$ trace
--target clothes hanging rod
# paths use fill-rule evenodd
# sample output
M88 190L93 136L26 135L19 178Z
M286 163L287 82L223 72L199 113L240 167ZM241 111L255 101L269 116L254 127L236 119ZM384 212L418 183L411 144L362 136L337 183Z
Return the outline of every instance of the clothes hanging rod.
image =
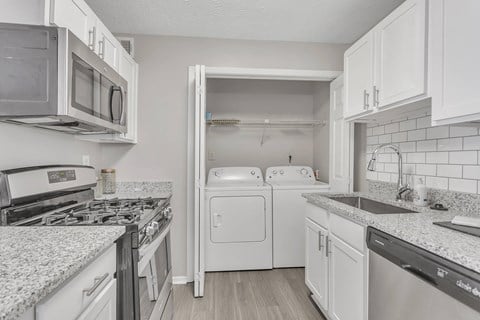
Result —
M256 126L260 127L273 126L294 127L317 126L323 126L328 123L324 120L269 120L271 119L256 120L224 119L216 119L212 120L208 120L206 125L217 126Z

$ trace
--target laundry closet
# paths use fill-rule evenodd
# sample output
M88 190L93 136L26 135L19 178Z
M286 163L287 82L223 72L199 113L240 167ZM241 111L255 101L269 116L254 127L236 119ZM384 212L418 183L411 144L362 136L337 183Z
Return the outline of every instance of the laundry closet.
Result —
M319 180L328 183L329 175L329 131L328 124L330 104L330 82L247 79L208 79L206 86L206 112L207 116L206 139L206 170L217 167L245 166L259 167L265 175L266 168L275 166L288 165L309 166L318 172Z
M330 191L330 183L337 184L349 180L347 171L348 153L349 127L337 119L337 115L342 115L343 80L339 71L326 71L213 68L202 66L190 67L189 134L189 234L188 251L195 296L203 296L205 272L236 270L252 270L297 267L305 267L305 228L302 193Z

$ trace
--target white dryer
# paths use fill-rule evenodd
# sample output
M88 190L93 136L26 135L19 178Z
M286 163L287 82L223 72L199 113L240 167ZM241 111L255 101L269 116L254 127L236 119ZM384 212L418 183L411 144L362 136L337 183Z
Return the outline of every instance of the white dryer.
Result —
M279 167L271 167L266 170L266 182L272 186L273 204L273 264L274 268L294 267L301 267L305 266L305 200L301 195L304 193L327 192L331 189L327 183L316 181L312 168L305 166L281 166Z
M206 198L205 222L206 228L205 251L205 271L249 270L256 269L272 269L272 194L270 185L265 183L260 169L253 167L224 167L222 168L212 168L209 172L207 185L205 190Z

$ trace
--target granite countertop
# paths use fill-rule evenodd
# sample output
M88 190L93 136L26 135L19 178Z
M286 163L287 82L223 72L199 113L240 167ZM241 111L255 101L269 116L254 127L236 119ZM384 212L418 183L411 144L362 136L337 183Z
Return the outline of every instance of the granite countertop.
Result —
M61 227L57 226L25 227L10 227L0 227L0 320L16 319L63 283L82 269L96 257L113 244L125 231L124 226L75 226Z
M309 202L364 226L371 226L417 246L479 273L480 273L480 238L432 224L438 221L448 221L457 215L473 215L455 211L440 211L432 210L427 207L419 207L410 202L397 202L389 198L362 193L340 194L311 193L303 195ZM334 196L360 196L416 211L419 213L393 214L373 214L328 198Z
M148 197L157 198L167 198L173 195L172 194L173 184L170 182L117 182L116 189L116 193L112 194L104 194L100 196L96 196L96 199L102 200L105 199L115 199L113 198L125 199L148 198Z

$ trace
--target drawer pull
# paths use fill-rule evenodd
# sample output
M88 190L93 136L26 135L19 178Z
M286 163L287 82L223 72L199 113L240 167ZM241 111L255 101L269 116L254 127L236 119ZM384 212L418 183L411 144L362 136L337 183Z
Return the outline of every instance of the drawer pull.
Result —
M91 296L102 283L108 278L109 274L110 273L105 273L104 275L100 277L96 277L94 280L94 283L92 287L88 289L84 289L83 292L86 293L86 296Z

